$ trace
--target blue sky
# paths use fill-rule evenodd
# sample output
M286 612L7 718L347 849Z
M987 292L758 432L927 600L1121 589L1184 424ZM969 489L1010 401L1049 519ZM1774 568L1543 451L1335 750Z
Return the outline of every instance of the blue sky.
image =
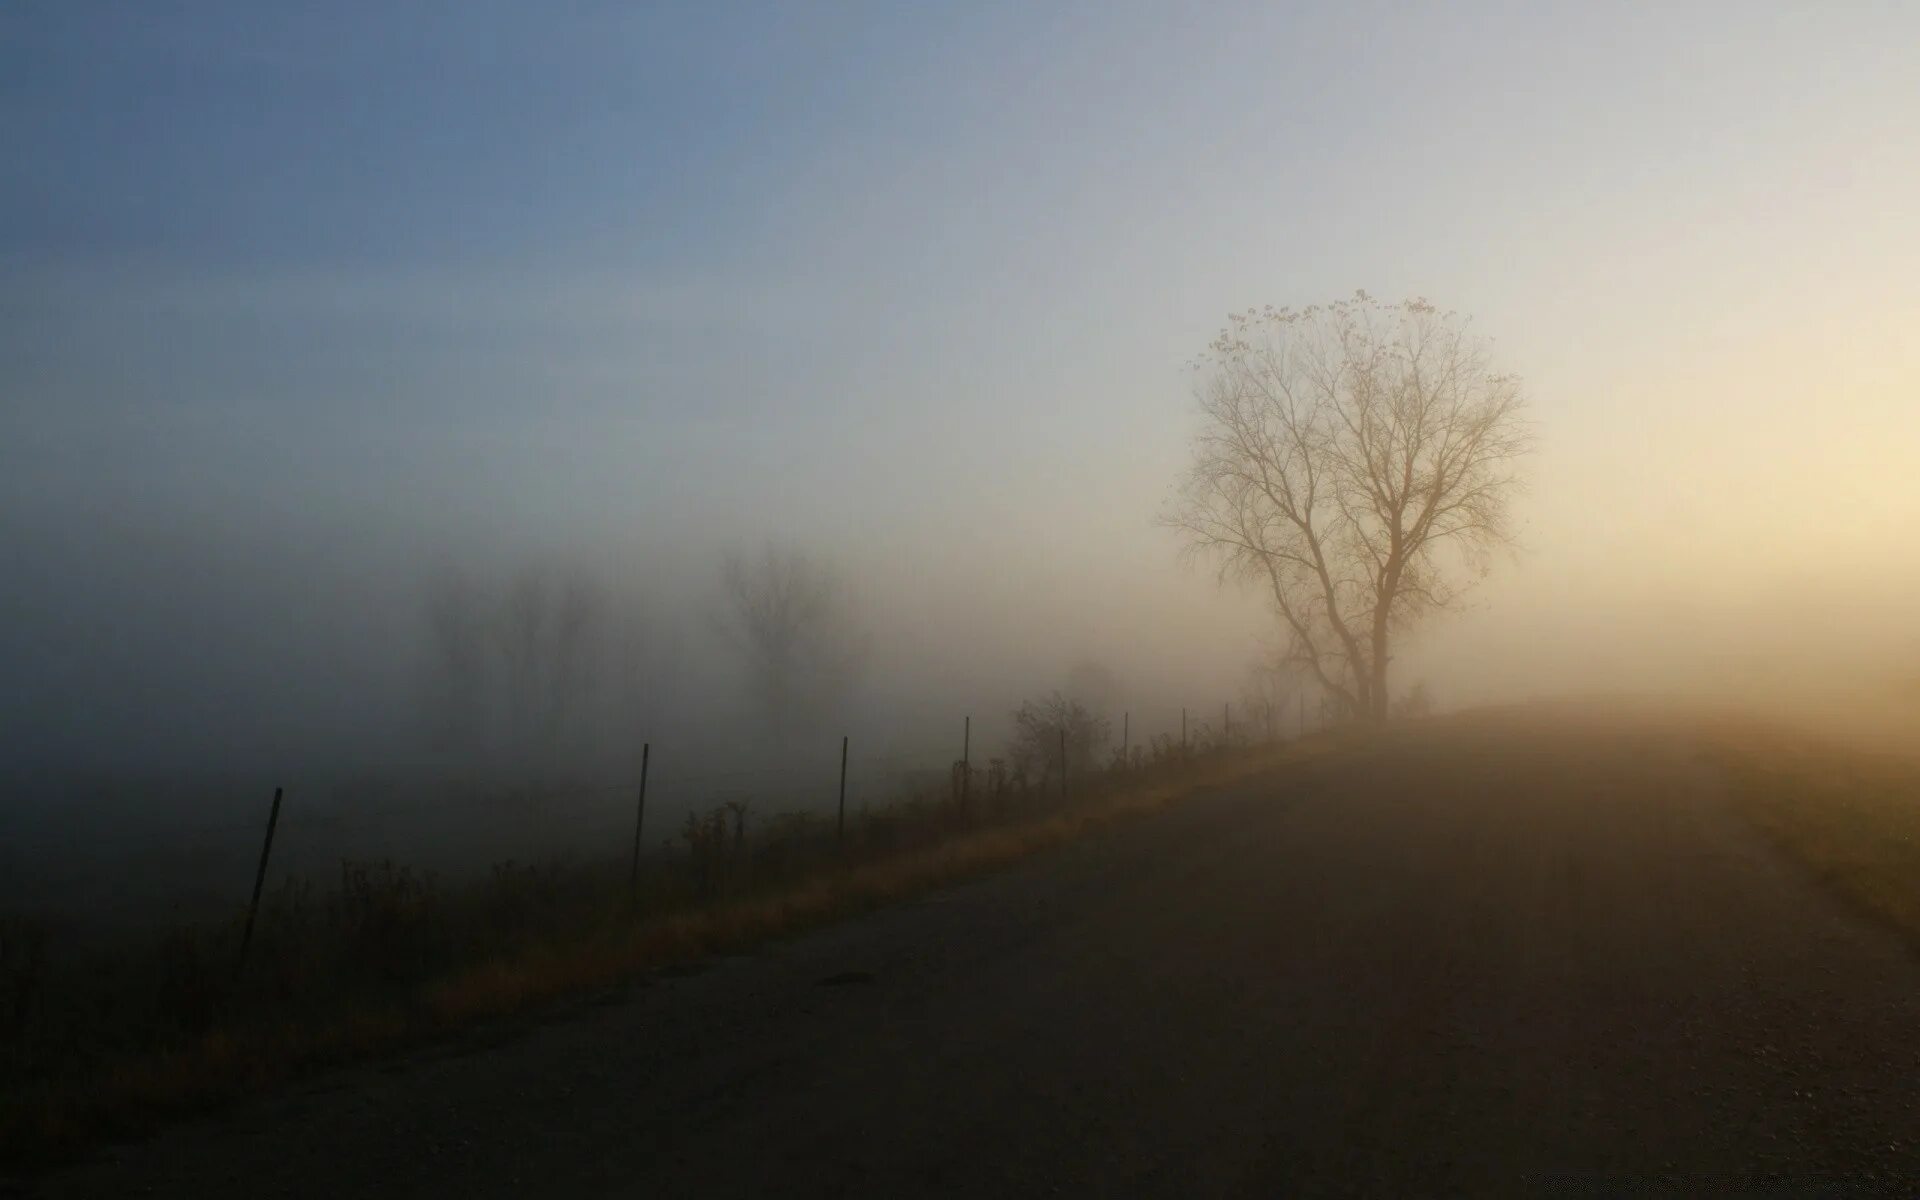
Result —
M7 202L9 251L31 255L135 254L218 267L397 266L537 257L580 264L615 237L636 267L698 262L759 216L767 184L793 161L812 122L843 120L851 95L804 42L829 36L854 55L861 21L811 28L788 18L746 13L690 19L610 5L575 22L551 20L531 6L285 5L48 5L11 16L6 58L14 133L36 167Z
M893 607L920 612L964 577L998 613L1034 603L1086 611L1082 650L1110 654L1143 624L1189 638L1166 655L1222 671L1245 656L1208 632L1259 620L1179 569L1152 518L1182 461L1189 418L1182 366L1232 310L1348 294L1424 295L1471 312L1530 385L1545 437L1530 521L1541 550L1508 577L1533 602L1639 575L1682 590L1692 547L1667 541L1657 568L1625 573L1611 556L1682 521L1739 558L1720 578L1750 579L1766 565L1741 547L1748 498L1777 483L1761 465L1791 455L1851 507L1792 517L1790 534L1839 528L1849 570L1919 512L1887 447L1919 436L1911 339L1920 185L1920 11L1906 5L657 5L132 3L11 3L0 25L0 537L35 585L11 598L13 650L57 661L107 627L142 645L168 641L166 623L112 600L135 589L201 614L175 573L235 582L266 555L299 572L379 574L450 547L643 545L691 579L712 547L776 536L822 545L887 577ZM1827 419L1814 436L1795 423L1813 391Z

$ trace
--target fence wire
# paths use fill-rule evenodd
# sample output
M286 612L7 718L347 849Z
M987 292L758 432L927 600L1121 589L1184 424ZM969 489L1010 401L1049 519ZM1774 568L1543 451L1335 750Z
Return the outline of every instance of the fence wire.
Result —
M634 771L568 779L488 779L470 770L407 767L238 784L229 777L200 788L190 783L103 785L0 827L0 907L100 917L119 923L131 918L169 920L216 909L231 911L250 883L275 785L286 788L268 876L273 886L294 877L326 879L346 862L394 861L452 878L483 873L496 863L618 859L631 852L640 786L637 755ZM729 804L745 809L748 829L793 812L832 818L842 794L840 739L834 738L819 752L730 765L678 759L668 745L650 747L642 845L648 855L674 853L689 816ZM953 747L863 752L853 740L845 763L844 796L848 817L906 800L944 798L963 749L957 736ZM1149 731L1135 718L1127 735L1134 748L1181 736L1179 723ZM976 738L969 753L975 785L980 787L990 755ZM1212 725L1189 713L1185 736L1212 738ZM1120 722L1115 722L1113 749L1120 747Z

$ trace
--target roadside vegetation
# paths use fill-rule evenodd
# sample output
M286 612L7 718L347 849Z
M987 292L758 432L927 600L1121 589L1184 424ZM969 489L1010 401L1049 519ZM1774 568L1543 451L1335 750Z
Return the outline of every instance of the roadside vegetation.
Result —
M1920 952L1920 756L1874 751L1781 727L1762 727L1724 722L1713 726L1708 742L1738 807L1767 837L1851 903L1899 930Z
M1043 730L1031 748L939 791L850 815L843 842L830 816L783 813L750 829L738 805L689 815L674 851L649 857L631 890L625 862L497 863L484 879L456 886L392 862L343 862L332 881L290 880L266 895L245 967L237 970L242 914L224 924L184 927L114 952L67 958L42 925L0 916L0 1160L25 1164L49 1162L327 1065L388 1051L751 943L791 933L1006 864L1209 784L1223 783L1309 752L1322 741L1228 744L1203 732L1186 746L1166 737L1093 767L1073 758L1065 788L1042 751Z

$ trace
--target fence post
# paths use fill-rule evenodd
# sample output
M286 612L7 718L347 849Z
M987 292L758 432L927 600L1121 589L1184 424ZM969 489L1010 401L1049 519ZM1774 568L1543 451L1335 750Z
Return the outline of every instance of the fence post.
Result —
M262 851L259 861L245 928L236 966L236 976L243 967L247 957L267 870L284 789L276 787L274 793Z
M970 727L971 719L970 714L964 718L963 731L963 748L961 790L961 805L963 813L968 812L970 808Z
M848 736L843 735L840 768L840 777L838 799L838 810L836 840L837 849L844 851L845 804L848 754Z
M643 844L642 836L650 756L650 743L643 743L643 751L638 794L630 876L630 902L637 902L637 888Z

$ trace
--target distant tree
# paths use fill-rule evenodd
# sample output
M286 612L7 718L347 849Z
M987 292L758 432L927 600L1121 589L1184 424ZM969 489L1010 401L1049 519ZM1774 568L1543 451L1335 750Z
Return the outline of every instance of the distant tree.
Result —
M1014 734L1007 754L1016 775L1036 773L1043 777L1056 777L1062 765L1062 735L1064 731L1065 763L1076 775L1090 770L1099 760L1111 738L1111 724L1105 717L1097 716L1077 701L1056 692L1044 700L1024 702L1014 713Z
M1239 703L1239 711L1244 714L1245 725L1257 739L1269 737L1281 732L1281 723L1288 710L1289 694L1292 682L1289 672L1282 663L1262 661L1251 664L1247 669Z
M605 598L592 582L580 574L561 575L536 569L524 569L510 581L496 634L505 671L508 735L522 745L553 746L598 683Z
M837 571L801 552L768 545L758 558L729 557L724 564L718 624L744 661L757 703L767 724L776 731L787 733L808 725L813 717L845 698L864 668L864 642L856 630L851 599Z
M1417 719L1431 715L1434 705L1430 690L1424 681L1419 681L1405 694L1394 702L1394 716L1399 719Z
M427 583L424 604L426 631L425 704L433 742L444 747L466 747L484 738L488 717L487 690L492 669L488 629L490 620L481 594L466 575L449 569L434 576Z
M1467 575L1484 574L1494 549L1510 543L1508 504L1518 486L1517 462L1531 446L1519 380L1493 370L1486 344L1471 334L1467 319L1420 300L1384 305L1361 293L1332 305L1236 314L1196 365L1202 427L1180 497L1165 519L1184 535L1187 552L1214 560L1222 577L1256 581L1267 591L1289 639L1288 659L1316 681L1336 707L1372 724L1386 719L1392 636L1415 618L1458 601Z
M581 572L527 566L492 588L456 571L445 572L428 581L425 606L428 641L428 705L440 744L459 749L502 748L520 755L545 756L570 746L599 706L610 614L603 588Z

